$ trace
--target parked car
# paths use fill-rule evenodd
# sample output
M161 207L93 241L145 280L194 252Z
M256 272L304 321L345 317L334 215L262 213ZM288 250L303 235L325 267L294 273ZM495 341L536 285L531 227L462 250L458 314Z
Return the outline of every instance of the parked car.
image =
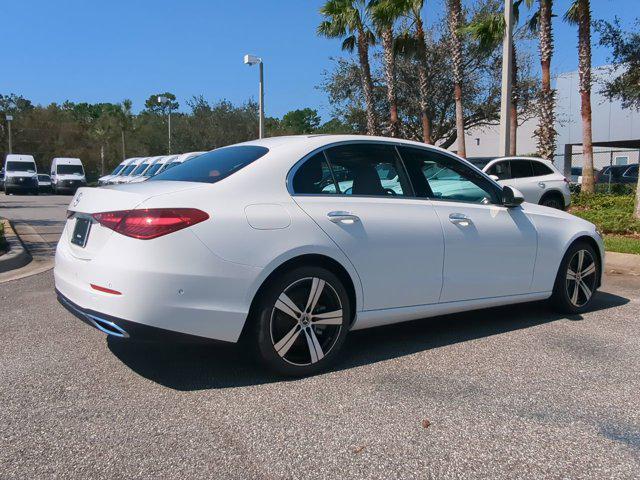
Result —
M7 154L4 165L4 190L7 195L17 193L27 193L38 194L37 167L33 156L22 154Z
M136 157L129 163L125 166L119 174L112 177L108 182L109 185L127 183L130 179L133 172L139 165L145 161L149 157Z
M265 365L286 375L308 375L326 368L342 348L348 331L485 307L549 299L562 311L576 314L587 310L601 281L604 246L593 224L567 213L523 201L522 194L514 187L499 185L486 174L450 152L417 142L379 137L325 135L262 139L213 150L138 184L120 185L105 189L80 189L69 207L69 215L56 251L54 277L59 301L82 320L109 335L130 339L177 335L236 342L243 336ZM391 190L382 186L381 172L399 179L399 186ZM351 182L350 193L342 192L335 172ZM433 171L449 172L433 181L426 174ZM334 193L326 193L325 186L334 185Z
M65 193L74 193L80 187L87 185L84 169L80 158L53 158L50 173L52 190L54 194Z
M112 178L118 175L123 171L125 167L138 158L139 157L133 157L124 160L114 168L114 169L110 174L103 176L98 179L98 186L107 185Z
M0 169L0 191L4 191L4 167L3 167L1 168Z
M630 183L635 184L638 180L638 164L632 165L613 165L604 167L597 178L597 183L606 184L628 184Z
M189 153L184 153L178 156L170 162L166 163L162 169L156 174L158 174L165 170L172 168L190 160L207 152L187 152Z
M482 170L493 177L501 185L513 186L523 193L525 201L559 209L565 209L570 205L571 197L568 181L552 162L538 158L520 157L506 157L495 159L488 163Z
M155 157L158 159L146 169L143 174L132 179L127 183L137 183L142 182L147 180L151 177L157 174L169 163L175 160L180 155L167 155L160 157Z
M141 177L143 178L144 173L153 165L165 156L155 156L153 157L147 157L133 170L124 183L138 182Z
M49 175L45 174L38 174L37 176L39 193L40 192L51 192L52 188L51 178Z

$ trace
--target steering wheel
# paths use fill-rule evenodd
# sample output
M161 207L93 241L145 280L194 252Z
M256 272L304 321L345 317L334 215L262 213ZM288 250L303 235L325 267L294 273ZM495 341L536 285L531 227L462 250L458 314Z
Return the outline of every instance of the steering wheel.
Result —
M393 189L389 188L386 188L384 189L387 194L394 196L398 195L397 194Z

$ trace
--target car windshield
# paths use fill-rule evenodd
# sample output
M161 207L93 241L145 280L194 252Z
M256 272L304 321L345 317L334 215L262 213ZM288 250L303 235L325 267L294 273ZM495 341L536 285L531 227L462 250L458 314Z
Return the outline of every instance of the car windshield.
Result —
M76 174L81 175L84 173L81 165L79 165L61 164L57 166L57 173L60 174Z
M153 165L144 173L145 178L146 177L153 176L162 166L163 165L159 163L157 163Z
M117 166L116 167L112 172L111 175L116 175L120 173L124 167L125 166L121 164Z
M142 163L133 171L132 175L140 175L148 166L148 164L146 163Z
M8 161L6 167L6 171L29 172L36 172L36 167L34 162L24 161Z
M38 176L38 180L41 181L47 182L50 181L50 177L47 175L43 174L39 174Z
M149 181L159 181L163 180L214 183L231 175L266 154L270 150L261 146L240 145L217 149L194 158L170 170L166 170L155 176Z
M166 165L163 171L165 171L176 166L181 164L183 162L179 162L175 161Z

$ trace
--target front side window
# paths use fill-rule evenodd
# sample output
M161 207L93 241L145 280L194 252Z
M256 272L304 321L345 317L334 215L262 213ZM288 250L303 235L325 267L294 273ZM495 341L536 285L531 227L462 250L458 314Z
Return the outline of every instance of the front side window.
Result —
M530 160L512 160L508 163L510 163L511 178L522 178L529 177L533 176L533 172Z
M506 180L511 178L509 166L509 162L504 161L502 162L498 162L490 167L486 174L491 175L497 176L499 180Z
M500 203L499 189L479 172L467 165L441 153L429 150L411 147L400 147L400 152L405 163L417 195L436 199L486 204L491 203Z
M205 183L214 183L229 176L263 156L269 151L266 147L251 145L239 145L214 150L177 165L177 166L165 170L153 177L148 181L181 181Z
M348 144L327 148L326 153L338 187L339 193L347 195L378 196L410 196L411 188L408 181L402 171L401 163L393 146L373 143L363 143L361 144Z

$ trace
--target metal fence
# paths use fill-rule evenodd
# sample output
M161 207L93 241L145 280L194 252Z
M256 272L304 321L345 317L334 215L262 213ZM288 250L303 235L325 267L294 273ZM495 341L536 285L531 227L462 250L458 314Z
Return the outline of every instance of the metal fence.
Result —
M603 150L594 148L593 157L594 168L601 171L605 166L618 165L631 165L639 162L640 154L640 150L633 149ZM554 159L554 163L568 174L570 171L571 167L583 167L583 152L577 152L571 154L568 159L564 154L555 155Z

